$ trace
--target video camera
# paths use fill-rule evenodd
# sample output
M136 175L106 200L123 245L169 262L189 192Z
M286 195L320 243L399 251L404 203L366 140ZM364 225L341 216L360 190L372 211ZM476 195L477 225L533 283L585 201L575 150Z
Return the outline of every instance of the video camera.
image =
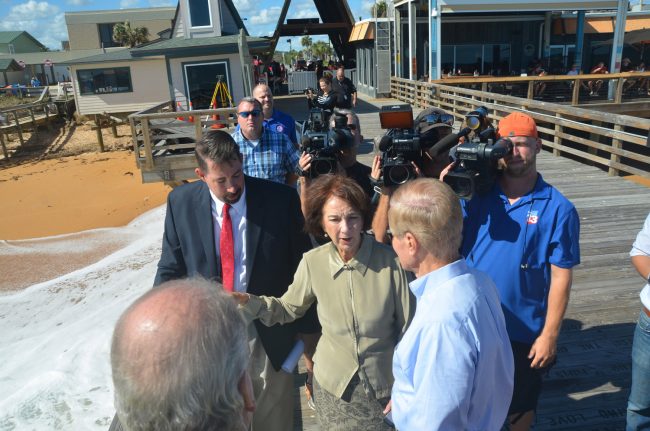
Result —
M418 126L414 127L412 110L410 105L383 106L379 114L381 127L388 130L384 136L379 140L378 148L382 153L381 161L383 181L384 185L389 186L400 185L416 177L415 164L420 165L422 161L423 151L427 150L435 144L439 135L435 128L439 125L451 127L454 117L443 112L435 112L423 113L418 116ZM427 131L420 134L421 126L426 126Z
M334 128L330 129L325 115L322 109L316 108L310 110L309 116L304 128L303 135L301 142L301 152L306 152L312 156L311 165L310 169L304 173L309 178L315 178L320 175L337 172L338 155L340 150L354 145L354 138L350 130L347 125L347 115L335 113L335 124Z
M466 200L471 199L475 193L484 194L490 190L498 174L498 160L504 157L512 152L513 144L511 140L507 138L496 139L496 134L494 128L490 127L475 135L472 141L462 143L456 147L457 166L444 177L444 182L448 184L459 197ZM457 142L462 137L466 137L473 131L478 130L482 122L476 120L475 111L468 113L466 120L467 127L457 134L450 136Z

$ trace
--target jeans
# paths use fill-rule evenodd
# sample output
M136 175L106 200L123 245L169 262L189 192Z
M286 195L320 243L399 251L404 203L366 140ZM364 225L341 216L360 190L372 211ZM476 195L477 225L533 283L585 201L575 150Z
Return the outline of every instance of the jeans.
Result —
M650 318L642 310L635 330L632 351L632 380L631 391L628 402L627 411L627 420L626 431L650 430Z

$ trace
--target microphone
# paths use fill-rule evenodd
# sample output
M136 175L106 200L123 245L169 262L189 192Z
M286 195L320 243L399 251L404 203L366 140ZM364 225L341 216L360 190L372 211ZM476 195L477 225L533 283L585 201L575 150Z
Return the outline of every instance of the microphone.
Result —
M380 139L377 145L379 151L384 152L388 150L392 145L392 137L387 135L383 135Z
M310 143L310 139L308 136L304 136L304 134L301 139L300 147L303 148L307 147Z
M455 134L451 134L446 136L441 139L427 151L430 156L434 157L447 151L454 147L458 142L460 138L466 136L471 132L471 128L466 128Z

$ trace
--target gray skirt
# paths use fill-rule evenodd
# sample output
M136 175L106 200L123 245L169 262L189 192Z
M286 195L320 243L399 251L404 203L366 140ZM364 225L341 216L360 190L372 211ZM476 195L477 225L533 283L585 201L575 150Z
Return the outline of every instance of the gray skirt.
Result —
M317 418L321 429L325 431L381 431L394 429L383 422L383 411L390 398L383 398L378 400L372 396L367 395L357 374L351 381L340 399L322 388L314 376L313 383L313 395Z

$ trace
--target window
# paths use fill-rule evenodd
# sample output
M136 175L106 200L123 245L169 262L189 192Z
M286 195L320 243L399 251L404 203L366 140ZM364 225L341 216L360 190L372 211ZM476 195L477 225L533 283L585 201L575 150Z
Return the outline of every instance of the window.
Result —
M510 59L510 45L506 44L486 44L484 45L443 45L441 51L441 61L442 73L445 74L452 72L456 74L473 74L475 70L482 74L489 74L497 76L509 75Z
M14 44L10 43L9 42L8 47L9 54L15 54L15 49Z
M98 25L99 39L100 43L100 47L104 48L121 46L112 39L113 33L113 28L116 23L103 23Z
M77 76L81 95L133 92L131 81L130 70L127 66L122 68L113 68L97 69L77 70Z
M188 4L190 19L190 27L209 27L212 25L211 20L211 15L209 3L209 0L188 0Z
M225 83L229 93L232 94L227 65L228 64L224 61L210 63L188 64L184 64L186 93L193 106L193 109L209 109L213 96L218 107L228 106L230 100L222 100L225 98L219 93L215 94L215 90L219 77L222 77L224 83Z

